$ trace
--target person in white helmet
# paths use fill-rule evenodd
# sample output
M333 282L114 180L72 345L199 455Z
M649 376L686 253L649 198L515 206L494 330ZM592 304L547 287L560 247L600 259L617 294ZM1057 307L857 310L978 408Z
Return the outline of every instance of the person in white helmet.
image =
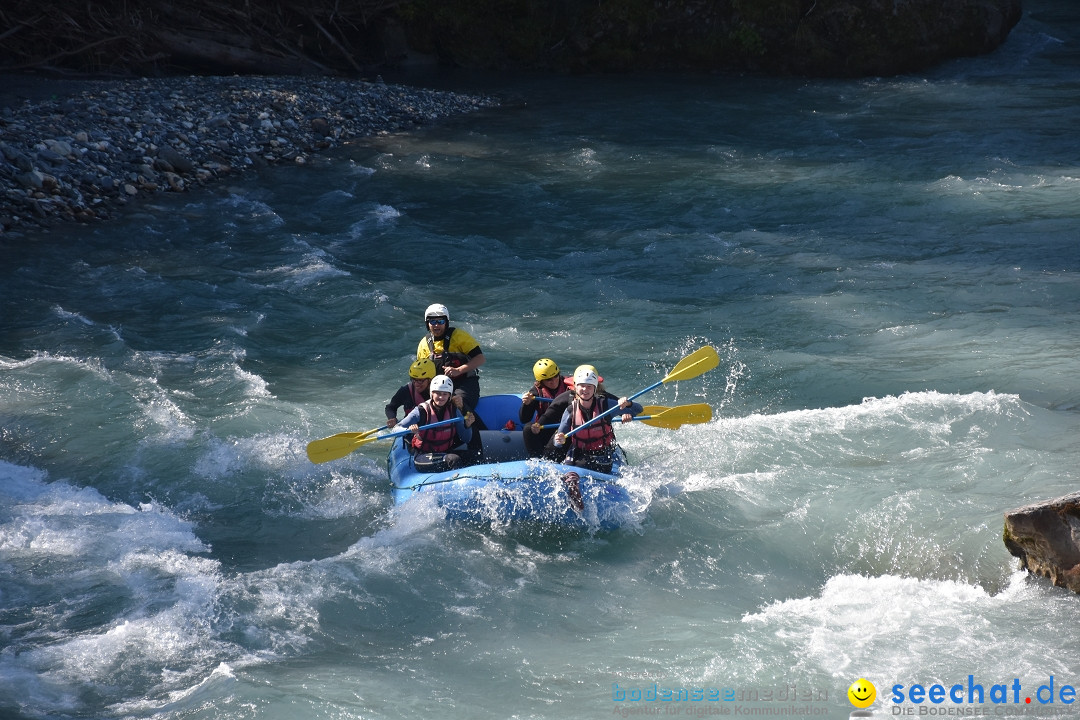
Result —
M451 379L455 386L455 403L461 410L471 410L475 408L480 395L478 370L487 361L478 343L467 331L451 326L449 312L445 305L435 303L426 307L424 320L427 333L417 346L416 359L430 358L435 364L437 371Z
M475 462L476 454L468 446L474 435L472 427L477 417L471 412L462 413L450 400L454 390L453 382L446 375L438 375L430 380L430 399L419 404L403 418L400 424L414 433L410 446L414 456L425 454L439 456L439 467L432 470L450 469ZM419 426L459 417L461 421L423 430Z
M574 397L565 413L552 441L558 447L564 446L569 439L570 445L564 464L585 468L605 473L611 473L616 449L616 441L609 415L567 438L568 433L613 407L612 402L606 395L598 395L596 391L599 384L599 378L595 370L581 365L574 373ZM584 507L580 490L578 473L571 472L562 478L571 502L579 511ZM624 397L617 400L617 407L622 410L621 417L625 423L644 410L641 405Z
M566 448L554 444L555 429L543 430L544 426L559 424L566 410L574 398L574 375L572 374L563 379L566 390L558 394L543 410L533 423L524 428L523 438L527 451L536 444L530 441L530 435L542 435L546 438L539 456L557 462L561 461L567 454ZM607 391L604 386L604 380L593 365L581 365L574 372L584 369L596 374L598 383L593 396L603 396L611 403L618 403L619 397Z

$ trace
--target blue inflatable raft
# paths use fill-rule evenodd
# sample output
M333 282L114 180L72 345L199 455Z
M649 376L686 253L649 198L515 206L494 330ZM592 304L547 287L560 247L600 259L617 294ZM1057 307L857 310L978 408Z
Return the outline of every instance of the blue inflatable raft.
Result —
M611 530L637 522L634 503L629 492L617 482L626 458L619 449L611 475L528 457L517 415L522 399L517 395L493 395L480 398L476 412L488 429L479 431L483 449L481 463L455 469L431 472L408 451L408 435L395 439L387 460L394 501L399 505L421 495L432 499L443 508L450 519L483 524L534 524L584 530ZM570 470L579 473L584 509L577 512L570 503L561 479Z

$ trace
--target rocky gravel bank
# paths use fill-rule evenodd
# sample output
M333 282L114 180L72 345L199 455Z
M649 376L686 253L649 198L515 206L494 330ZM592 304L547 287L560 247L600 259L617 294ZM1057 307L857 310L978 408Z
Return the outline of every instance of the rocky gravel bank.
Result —
M497 99L372 82L323 78L245 76L164 78L80 82L76 93L0 108L0 235L10 236L36 232L62 221L91 222L108 218L119 207L139 197L158 192L177 192L268 163L304 163L312 155L361 137L409 129L498 104Z

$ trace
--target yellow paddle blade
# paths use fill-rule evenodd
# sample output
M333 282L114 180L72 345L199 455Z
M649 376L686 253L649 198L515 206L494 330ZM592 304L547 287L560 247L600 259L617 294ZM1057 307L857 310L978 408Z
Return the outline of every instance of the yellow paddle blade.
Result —
M664 406L644 406L642 412L638 415L644 415L653 416L658 415L671 409L670 407Z
M712 420L712 407L705 403L700 403L673 407L664 412L656 414L649 420L642 421L650 425L672 429L676 429L684 424L699 424L706 423Z
M309 460L313 463L322 463L344 457L368 442L373 442L379 438L370 436L385 428L376 428L365 432L345 432L310 442L306 449Z
M661 383L684 380L696 377L718 366L719 360L717 351L711 346L705 346L683 358L668 375L664 377Z
M676 429L685 424L699 424L709 422L712 418L712 408L707 404L701 403L668 408L653 406L645 406L645 411L634 418L634 422L641 422L647 425L669 429ZM655 411L650 413L649 409Z

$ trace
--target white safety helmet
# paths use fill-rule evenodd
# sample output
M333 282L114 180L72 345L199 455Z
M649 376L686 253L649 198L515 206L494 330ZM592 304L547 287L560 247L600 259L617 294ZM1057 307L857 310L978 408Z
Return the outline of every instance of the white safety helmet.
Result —
M448 324L450 319L448 310L446 306L442 304L435 303L428 306L425 312L425 324L427 319L435 317L442 317L446 318Z
M579 366L575 371L573 380L575 384L585 384L594 386L597 386L599 382L597 372L590 366Z
M436 375L431 381L429 388L429 393L442 392L453 393L454 389L452 380L447 375Z

